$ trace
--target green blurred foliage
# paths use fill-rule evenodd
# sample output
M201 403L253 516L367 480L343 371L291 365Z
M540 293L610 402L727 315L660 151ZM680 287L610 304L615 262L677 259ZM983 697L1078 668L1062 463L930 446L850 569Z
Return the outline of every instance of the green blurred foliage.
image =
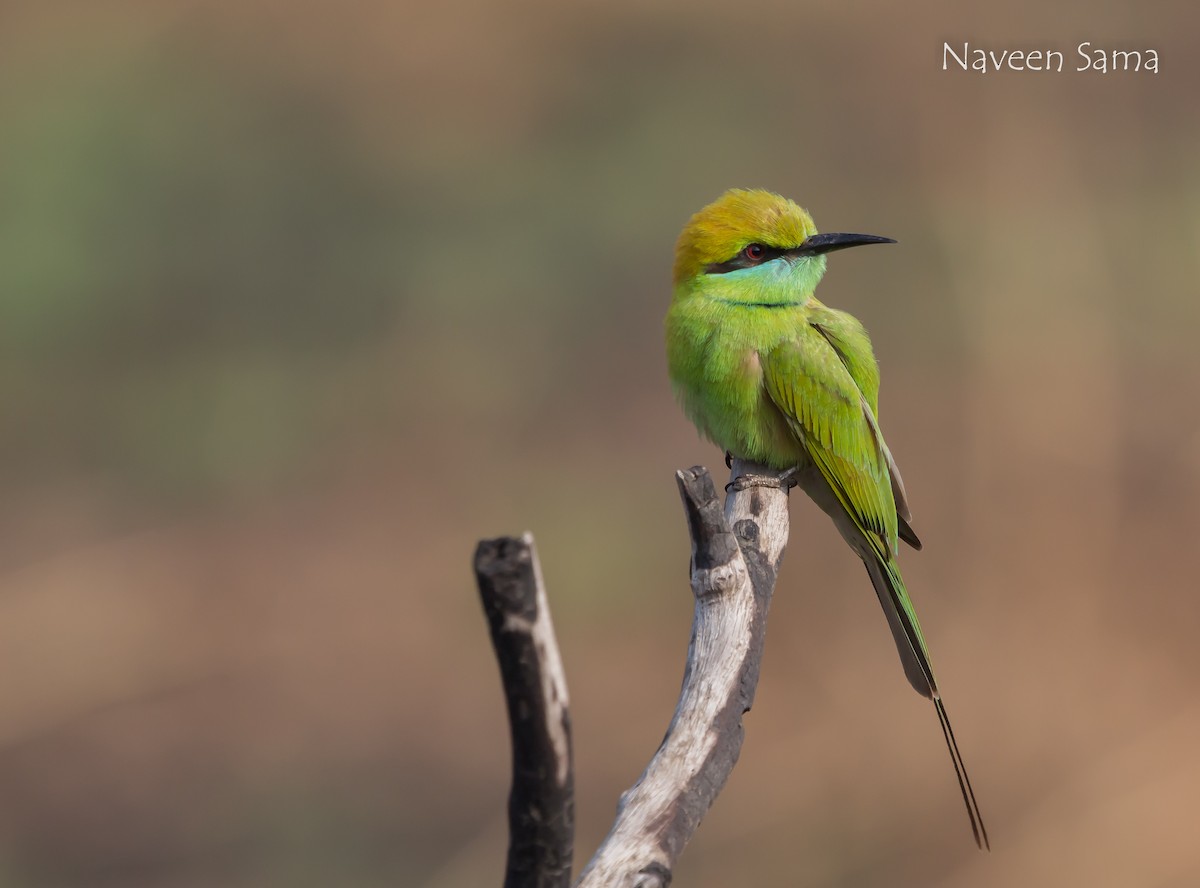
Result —
M391 260L393 202L378 178L362 173L332 114L287 85L265 82L253 69L214 71L201 55L144 52L129 58L97 57L9 99L0 147L0 323L6 383L1 404L9 429L2 452L8 483L33 468L106 472L125 485L186 493L266 481L303 459L348 373L339 367L354 350L379 344L397 312L397 270Z

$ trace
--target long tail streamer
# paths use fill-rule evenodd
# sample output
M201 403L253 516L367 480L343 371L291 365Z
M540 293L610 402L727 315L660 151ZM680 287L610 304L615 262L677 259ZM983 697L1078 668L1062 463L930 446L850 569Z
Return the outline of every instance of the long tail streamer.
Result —
M990 851L990 843L965 765L959 752L950 721L940 697L934 696L934 702L945 739L953 761L961 793L971 822L971 826L977 846Z

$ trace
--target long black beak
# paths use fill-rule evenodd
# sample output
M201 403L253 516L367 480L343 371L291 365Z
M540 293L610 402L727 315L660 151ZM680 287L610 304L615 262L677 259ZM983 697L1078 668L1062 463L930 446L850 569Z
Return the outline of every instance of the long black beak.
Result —
M847 233L820 233L806 238L800 246L788 251L793 256L815 255L863 245L889 243L897 243L891 238L872 235Z

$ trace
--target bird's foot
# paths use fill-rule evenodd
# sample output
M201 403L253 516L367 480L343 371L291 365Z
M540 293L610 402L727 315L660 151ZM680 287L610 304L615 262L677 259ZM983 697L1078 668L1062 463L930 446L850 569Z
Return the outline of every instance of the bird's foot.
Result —
M799 468L791 468L777 475L742 474L734 478L726 486L726 492L739 492L754 487L764 487L784 490L786 492L799 483Z

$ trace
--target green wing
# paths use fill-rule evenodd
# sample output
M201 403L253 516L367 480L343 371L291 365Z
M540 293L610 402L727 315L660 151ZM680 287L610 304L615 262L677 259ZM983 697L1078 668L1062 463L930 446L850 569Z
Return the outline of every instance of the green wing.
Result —
M886 452L869 403L839 352L815 326L805 326L798 337L775 346L763 359L764 378L769 396L779 409L857 527L870 539L885 562L896 551L898 530L897 513Z
M854 528L866 542L879 567L871 576L886 612L893 623L897 644L911 682L919 692L936 692L923 633L895 561L899 523L889 469L890 459L869 404L839 353L821 331L808 324L797 337L775 346L762 361L767 391L838 500ZM860 552L865 561L869 553Z
M879 373L866 330L858 320L846 313L818 304L811 307L810 321L836 352L861 392L871 412L871 418L878 432L878 413ZM899 536L916 549L922 548L921 542L909 524L912 515L903 481L898 468L881 435L878 440L887 464L896 508L899 518Z
M878 408L879 378L878 366L874 357L869 337L863 325L851 315L823 305L812 305L809 314L810 323L823 335L838 355L877 419L879 414Z

